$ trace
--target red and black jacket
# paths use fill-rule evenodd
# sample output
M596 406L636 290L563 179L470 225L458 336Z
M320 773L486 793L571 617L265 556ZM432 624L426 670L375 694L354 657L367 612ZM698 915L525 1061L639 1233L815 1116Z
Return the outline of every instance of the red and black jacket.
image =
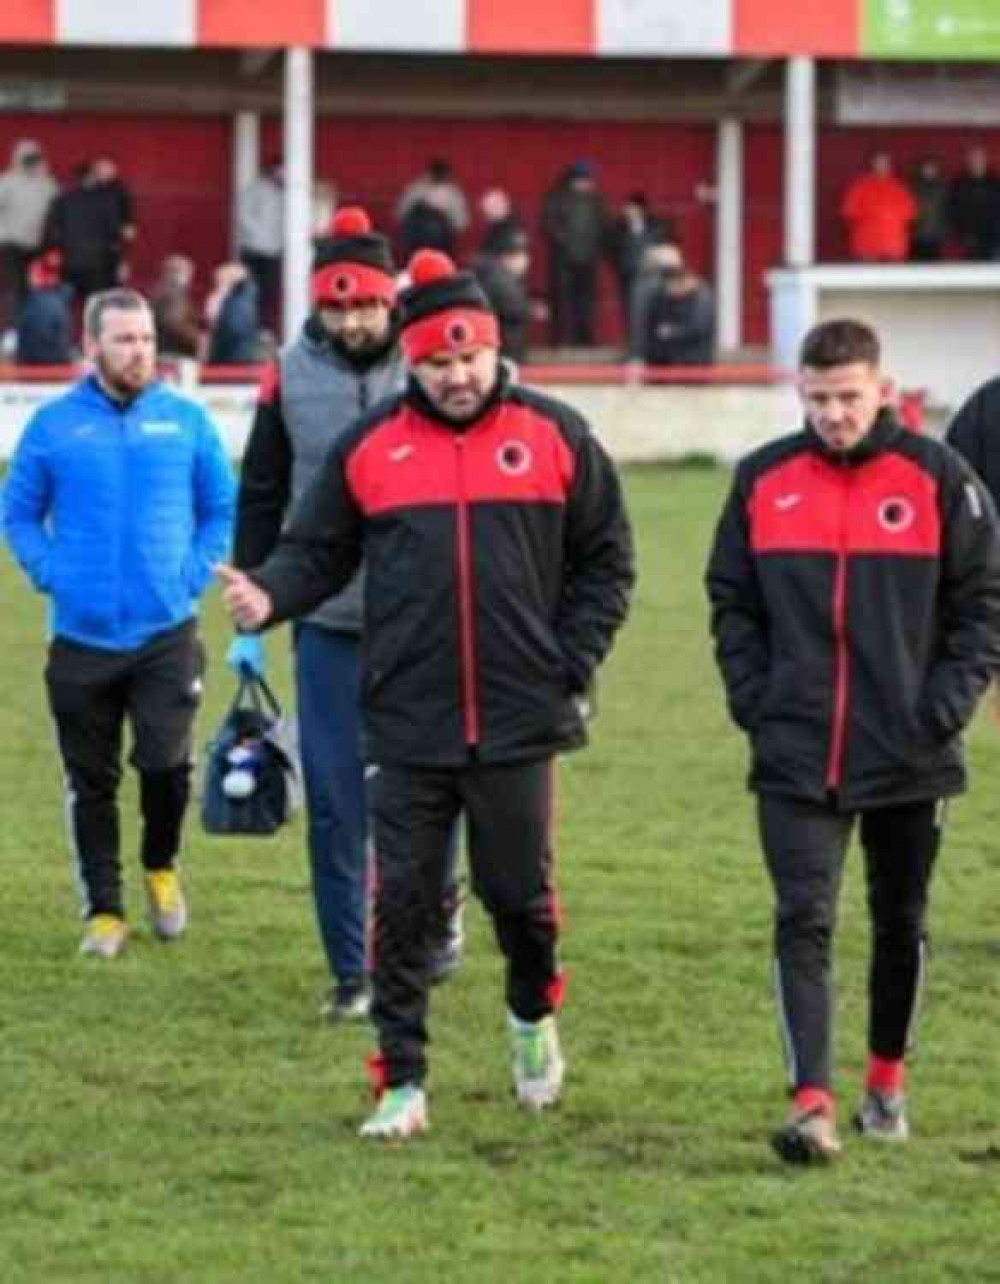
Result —
M319 473L298 504L276 553L252 576L271 596L275 623L306 612L345 584L363 557L366 568L362 695L368 758L374 762L432 766L462 765L472 753L485 763L526 760L581 745L586 739L575 695L585 690L625 617L634 576L631 533L615 468L580 416L563 404L501 379L478 419L463 427L440 418L412 379L405 393L376 408L336 442Z
M718 527L707 576L716 651L732 716L753 741L750 788L820 801L833 797L845 811L957 794L966 783L959 737L1000 656L1000 537L992 501L974 474L952 450L933 440L906 432L887 411L882 413L866 439L845 458L829 452L811 428L769 444L742 461Z

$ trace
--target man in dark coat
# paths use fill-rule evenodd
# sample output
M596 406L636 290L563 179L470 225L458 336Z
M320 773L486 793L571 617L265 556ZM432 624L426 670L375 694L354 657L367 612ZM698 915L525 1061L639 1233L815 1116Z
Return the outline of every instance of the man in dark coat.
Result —
M118 283L117 274L120 259L123 227L120 202L103 180L101 164L88 162L78 167L76 184L56 197L50 208L45 231L45 246L61 250L64 280L73 287L78 299L84 300L94 293L111 288Z
M593 346L595 339L598 272L605 245L610 219L605 199L598 189L593 165L578 160L564 172L545 197L542 216L542 230L548 245L551 319L551 340L554 346Z
M412 373L405 392L375 407L338 440L297 507L276 553L249 575L223 567L224 598L239 627L252 630L308 610L348 582L364 551L366 573L363 702L376 862L373 1017L379 1034L380 1106L361 1130L369 1138L406 1138L424 1130L429 958L427 925L436 903L456 818L465 811L473 887L489 913L507 965L506 991L515 1093L524 1109L545 1110L561 1096L564 1067L554 1016L562 995L551 850L552 771L555 754L584 745L586 735L580 701L626 614L633 577L632 539L615 468L583 420L565 404L510 382L498 360L498 323L475 279L438 252L422 251L409 264L410 287L402 296L402 343Z
M527 282L530 259L527 234L513 228L495 238L493 251L479 255L473 265L473 271L484 291L497 318L500 329L500 350L502 355L519 364L528 361L529 336L532 308Z
M792 1100L791 1116L772 1141L781 1159L796 1163L829 1160L841 1150L833 1116L831 948L838 893L851 831L859 825L874 935L869 989L868 1064L857 1128L871 1139L899 1143L908 1139L903 1070L925 972L928 893L949 798L966 788L960 736L1000 659L1000 538L993 502L966 463L940 442L905 430L890 411L891 385L880 375L878 338L857 321L830 321L808 333L801 352L799 388L807 419L803 430L768 443L741 461L718 527L707 576L716 649L731 715L750 738L761 841L775 896L775 979Z
M987 261L995 259L1000 245L1000 180L991 168L988 154L983 146L973 146L967 151L964 170L953 182L949 198L949 216L952 229L967 259Z

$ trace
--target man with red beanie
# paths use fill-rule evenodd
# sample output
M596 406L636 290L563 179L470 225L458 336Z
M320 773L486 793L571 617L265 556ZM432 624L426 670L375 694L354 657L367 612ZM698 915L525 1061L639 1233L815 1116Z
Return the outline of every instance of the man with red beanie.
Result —
M374 232L366 211L349 206L335 215L331 236L319 246L312 278L313 311L299 336L266 374L242 465L234 548L235 564L246 569L262 563L274 550L291 507L316 475L330 446L364 412L405 385L405 362L398 343L395 268L387 239ZM309 823L309 847L316 916L333 986L322 1012L333 1021L363 1019L368 1015L366 924L368 826L358 707L358 659L362 621L363 576L359 575L294 626L295 666L301 754ZM457 963L461 945L456 888L445 898L455 904L436 924L436 966L441 976ZM245 633L235 639L228 658L231 667L262 675L266 663L260 638Z
M516 1095L522 1107L539 1110L557 1102L565 1072L554 1017L561 993L550 845L553 755L585 744L580 699L625 617L634 576L630 529L615 469L581 417L565 404L512 384L498 361L498 324L476 279L438 251L420 251L409 264L411 287L401 296L402 342L412 372L405 392L363 417L336 444L293 515L275 555L250 576L221 567L225 602L240 628L259 629L309 609L348 581L363 553L367 570L363 703L377 869L372 1010L381 1045L375 1067L381 1093L378 1109L360 1130L368 1138L408 1137L428 1127L425 1094L429 966L426 931L457 815L466 813L473 887L491 916L507 969L506 993Z

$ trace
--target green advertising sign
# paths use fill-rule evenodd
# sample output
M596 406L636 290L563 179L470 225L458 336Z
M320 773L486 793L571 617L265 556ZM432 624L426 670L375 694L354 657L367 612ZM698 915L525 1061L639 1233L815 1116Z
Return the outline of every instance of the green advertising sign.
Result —
M865 55L889 58L962 58L987 60L1000 59L1000 0L864 0L862 51Z

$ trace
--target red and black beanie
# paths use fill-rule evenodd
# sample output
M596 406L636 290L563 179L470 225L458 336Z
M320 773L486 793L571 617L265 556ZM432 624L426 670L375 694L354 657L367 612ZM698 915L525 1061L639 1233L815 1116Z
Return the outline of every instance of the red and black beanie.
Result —
M419 250L411 259L406 271L412 284L399 295L402 317L401 343L407 358L412 365L438 352L457 352L482 347L499 348L499 331L496 317L482 288L471 273L458 270L447 254L432 250Z
M396 300L395 269L390 245L386 237L373 231L370 217L364 209L350 205L339 210L333 219L330 237L318 244L311 281L312 300L315 306L330 305L347 306L350 302L379 300L393 306Z

